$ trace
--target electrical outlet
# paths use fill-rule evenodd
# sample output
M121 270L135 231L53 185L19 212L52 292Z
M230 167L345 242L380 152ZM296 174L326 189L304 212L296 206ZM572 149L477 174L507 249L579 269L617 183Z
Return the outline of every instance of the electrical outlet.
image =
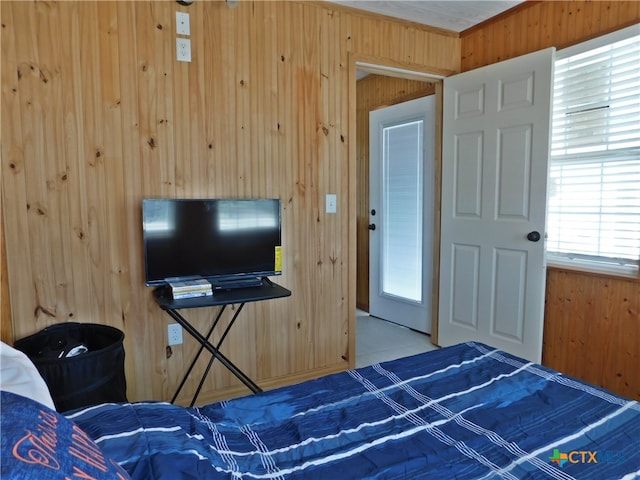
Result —
M177 11L176 14L176 34L188 36L190 35L189 13Z
M183 337L182 328L179 324L176 323L168 325L168 346L175 345L179 345L183 343Z
M191 62L191 50L190 39L180 38L176 38L176 45L177 59L178 61Z

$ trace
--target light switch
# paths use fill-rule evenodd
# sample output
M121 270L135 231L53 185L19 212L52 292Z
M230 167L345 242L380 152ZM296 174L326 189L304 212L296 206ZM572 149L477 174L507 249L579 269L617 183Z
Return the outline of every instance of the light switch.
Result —
M331 213L333 214L337 212L337 195L335 194L327 194L326 197L326 213Z
M177 11L176 14L176 34L188 36L190 35L190 30L189 13Z

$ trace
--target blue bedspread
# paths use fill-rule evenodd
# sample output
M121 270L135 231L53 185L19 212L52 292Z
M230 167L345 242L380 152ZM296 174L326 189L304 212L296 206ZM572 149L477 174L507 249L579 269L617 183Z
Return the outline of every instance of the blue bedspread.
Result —
M116 460L136 479L203 479L226 478L267 479L356 479L373 478L396 479L415 478L444 479L595 479L599 480L640 478L640 403L630 401L481 344L469 343L347 372L259 394L191 409L160 403L108 404L68 414L93 438L107 456Z

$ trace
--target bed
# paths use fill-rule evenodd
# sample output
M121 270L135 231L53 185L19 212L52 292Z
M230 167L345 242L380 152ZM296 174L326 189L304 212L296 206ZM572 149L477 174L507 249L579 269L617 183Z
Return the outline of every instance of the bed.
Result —
M162 402L104 404L66 413L64 418L89 436L99 448L103 464L119 466L135 479L363 479L367 478L394 479L424 478L435 479L630 479L640 477L640 404L479 343L466 343L232 400L187 409ZM126 478L121 470L112 478ZM5 446L3 442L3 473L5 464Z

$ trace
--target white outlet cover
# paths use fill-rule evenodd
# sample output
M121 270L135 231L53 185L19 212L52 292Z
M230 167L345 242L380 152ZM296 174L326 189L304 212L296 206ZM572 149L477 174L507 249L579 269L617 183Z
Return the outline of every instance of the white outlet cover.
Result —
M176 38L176 57L178 61L191 62L191 50L190 39L180 38Z
M168 338L168 346L183 344L182 328L179 324L175 323L173 324L169 324L167 328Z
M190 36L190 28L189 13L177 11L176 14L176 34Z

